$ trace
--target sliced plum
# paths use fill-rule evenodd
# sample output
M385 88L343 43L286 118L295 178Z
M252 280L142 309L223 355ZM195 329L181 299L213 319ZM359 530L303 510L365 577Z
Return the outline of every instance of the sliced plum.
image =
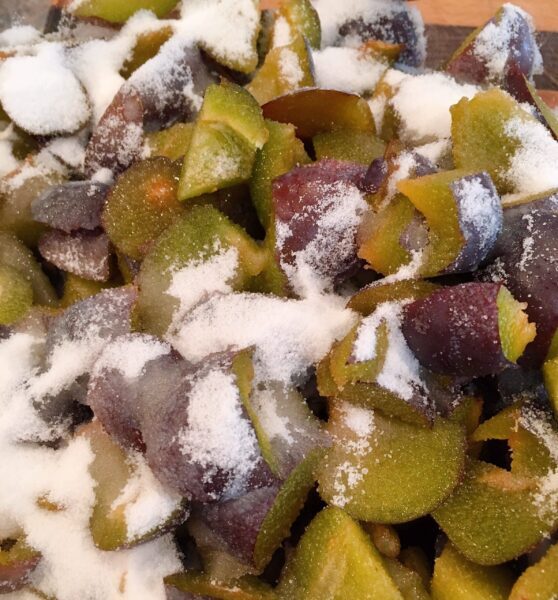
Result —
M4 594L16 591L22 588L29 583L29 578L41 561L41 554L32 548L26 543L25 535L14 540L5 540L0 545L0 593Z
M82 231L74 232L69 234L61 231L53 230L44 234L39 241L38 250L46 260L60 269L84 279L103 282L108 280L110 275L110 266L109 262L111 251L109 238L106 234Z
M468 283L442 289L423 299L418 300L405 307L402 330L409 346L423 366L437 373L475 377L498 373L517 360L529 342L535 338L536 328L528 319L523 310L525 306L514 299L506 288L500 284L482 283Z
M119 251L132 258L140 260L145 256L157 237L178 217L184 213L184 207L177 199L179 167L169 159L162 157L156 157L136 163L120 176L110 191L102 215L102 222L111 241Z
M521 575L512 588L509 600L533 600L537 599L546 600L550 600L558 588L558 545L553 545L537 563L531 566Z
M383 157L385 150L385 143L375 136L367 132L340 129L319 134L312 139L317 161L327 158L351 162L356 162L368 166L374 161ZM367 189L374 186L373 177L371 171L368 175L369 185Z
M368 103L358 95L336 90L331 90L312 88L293 92L275 99L262 106L264 118L284 123L291 123L296 127L297 135L304 139L312 138L320 133L337 129L351 129L368 132L375 134L374 120Z
M152 11L160 17L164 16L172 10L177 4L177 0L119 0L115 2L111 0L86 0L74 6L70 5L71 13L79 17L96 17L112 23L123 23L136 12L143 9Z
M512 587L513 579L512 573L508 568L499 566L484 566L473 563L464 557L448 542L444 547L441 553L435 560L434 572L432 580L432 595L435 600L467 600L471 598L498 600L507 600Z
M333 446L326 454L319 468L319 492L328 503L343 509L354 518L379 523L403 523L427 514L446 499L458 484L464 468L465 454L465 438L463 426L438 418L432 428L421 427L383 416L381 412L352 406L347 403L331 403L328 428L334 440Z
M109 188L106 184L90 181L74 181L52 186L34 200L31 206L34 220L60 230L70 234L78 229L93 230L101 226L101 214Z
M534 25L530 17L521 9L511 4L505 4L487 23L470 34L449 60L445 69L457 79L478 84L488 83L501 86L512 94L519 88L524 88L523 77L529 79L540 70L542 60L535 35ZM524 101L525 97L519 97L519 101Z
M386 600L403 600L402 596L384 564L380 555L366 534L352 518L338 508L331 507L323 510L315 517L306 530L293 555L286 565L277 589L278 597L282 600L290 600L294 598L302 600L345 598L360 598L364 600L379 598Z

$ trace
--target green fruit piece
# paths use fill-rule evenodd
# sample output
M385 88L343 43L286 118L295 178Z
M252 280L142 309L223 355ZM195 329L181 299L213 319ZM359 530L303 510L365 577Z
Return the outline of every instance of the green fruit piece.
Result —
M391 577L396 584L404 600L432 600L419 574L393 558L385 558L384 563Z
M482 566L469 561L464 557L448 542L445 546L440 556L436 558L432 583L432 594L433 600L468 600L473 598L477 600L507 600L510 591L513 584L513 575L507 568L499 566Z
M297 90L266 103L263 107L263 113L265 118L284 123L291 123L296 127L297 135L304 139L311 139L320 133L340 129L351 129L375 134L374 120L368 103L358 95L336 90L328 90L316 88Z
M27 544L24 536L15 539L6 544L4 540L0 548L0 594L12 592L20 589L28 583L29 576L37 566L41 559L41 554Z
M142 259L149 250L155 239L178 217L185 212L185 207L177 199L179 167L167 158L157 157L135 163L119 177L108 195L102 215L102 222L111 241L119 251L137 260Z
M358 256L368 262L374 270L385 275L395 274L401 267L409 264L412 259L411 253L400 243L401 237L419 214L409 199L398 193L390 203L381 210L370 223L369 227L364 228L359 232L360 244L358 252Z
M558 358L553 358L545 362L543 366L544 383L551 403L553 408L554 414L558 416Z
M470 461L463 482L443 505L432 514L458 550L471 561L485 565L499 564L512 559L527 551L558 526L558 517L552 509L552 500L545 491L545 482L554 476L557 466L551 447L557 435L553 425L546 415L532 409L513 405L479 426L471 437L473 442L482 442L492 439L507 440L512 452L511 472L480 461Z
M293 557L287 564L281 578L277 591L279 598L285 600L344 600L351 598L355 600L402 600L403 596L392 579L380 555L367 536L357 523L341 510L336 508L325 508L313 519L299 543Z
M378 138L366 132L349 130L338 130L319 134L313 138L313 143L317 161L323 158L329 158L369 165L373 160L384 156L386 146L384 142Z
M446 270L450 271L455 267L458 271L469 271L474 269L492 247L501 228L502 212L500 200L489 177L484 172L473 175L462 170L452 170L400 181L397 185L399 191L406 196L426 220L428 227L428 245L424 250L419 272L423 277L434 276ZM481 221L467 215L467 204L471 202L471 192L467 191L471 185L480 187L482 200L486 205L487 214ZM480 230L487 236L487 240L492 239L492 243L484 242L482 246L477 237L470 234Z
M120 71L121 76L128 80L132 73L157 54L162 46L170 39L173 34L172 27L165 26L158 29L144 32L139 34L136 39L135 45Z
M527 314L523 311L527 308L527 303L521 303L514 299L512 295L506 287L502 286L497 296L498 318L499 332L503 355L511 362L516 363L519 358L523 353L527 345L535 339L536 335L536 325L529 322Z
M309 0L284 0L281 4L277 13L278 18L282 17L286 19L291 28L298 32L307 39L311 47L316 50L319 50L321 46L321 23L317 12Z
M241 135L224 123L219 122L197 121L188 150L185 157L178 189L178 198L182 201L248 181L251 176L255 155L255 148Z
M33 300L33 290L29 281L18 271L12 267L6 265L0 264L0 325L8 325L14 323L23 317L31 307Z
M446 499L458 483L464 469L465 447L464 430L462 426L439 418L430 429L387 418L377 411L369 411L337 403L331 407L328 428L335 442L321 463L318 477L320 494L326 502L343 508L354 518L377 523L403 523L427 514Z
M429 281L408 279L389 283L375 282L365 287L354 295L347 304L347 307L358 312L363 316L367 316L374 312L379 305L385 302L400 300L414 300L427 297L439 288L439 286Z
M140 318L145 330L156 335L164 336L171 322L173 314L178 305L178 300L167 293L175 272L190 265L199 264L230 248L236 248L238 252L238 265L235 276L228 282L235 290L241 290L249 283L251 279L260 273L268 261L267 253L263 250L240 228L211 206L195 206L172 225L159 237L144 260L138 277L139 291L138 305Z
M136 12L140 10L149 10L155 13L159 17L163 17L168 13L178 4L178 0L82 0L71 3L71 11L75 16L82 17L96 17L114 23L123 23Z
M553 600L558 592L558 545L553 545L537 563L527 569L519 578L513 587L509 596L509 600Z
M165 586L169 589L174 589L185 593L187 597L208 597L220 600L277 600L275 593L270 587L255 577L247 576L229 581L223 582L213 577L198 571L189 571L165 577Z
M62 308L66 308L79 301L83 300L100 292L107 287L105 283L84 279L70 273L66 273L63 296L60 301L60 305Z
M410 546L403 549L400 553L398 559L401 563L419 575L425 589L430 590L432 571L430 561L423 549L417 546Z
M194 129L194 123L177 123L167 129L146 134L146 144L151 157L160 156L165 157L174 161L183 158L187 152L192 136Z
M488 171L501 195L515 191L506 176L512 158L519 146L519 141L506 133L506 126L512 120L518 119L525 122L538 122L535 118L528 113L509 95L497 88L478 94L470 100L464 98L451 108L452 122L453 155L456 168L471 171Z
M317 449L312 452L293 470L280 489L274 502L263 522L257 537L254 549L254 564L258 570L262 570L269 562L273 554L284 539L288 537L292 525L300 513L311 489L313 488L316 479L315 472L318 464L323 455L323 449Z
M33 201L48 188L53 185L61 183L64 179L60 173L54 172L43 172L41 168L35 169L32 157L21 167L4 178L0 182L0 231L8 231L14 233L26 244L30 246L35 246L46 227L33 219L31 208ZM30 176L24 175L26 169L32 172Z
M250 182L250 190L253 202L259 217L260 221L268 233L271 225L274 221L272 194L272 181L300 164L308 162L309 158L305 154L302 142L296 138L294 126L273 121L266 120L265 124L269 134L268 140L261 150L257 152L252 178Z
M311 87L315 85L311 52L304 38L300 34L295 34L291 42L287 45L272 48L268 53L263 64L247 87L249 91L260 104L264 104L276 98L302 88Z
M134 478L141 477L141 466L135 463L131 458L103 429L97 420L83 427L79 434L88 440L95 456L89 468L91 475L95 481L95 502L89 523L92 537L95 544L101 550L109 551L136 545L160 535L167 529L180 523L185 515L185 506L181 498L168 496L161 488L160 502L167 505L161 514L149 515L147 526L129 525L129 512L135 503L141 500L141 490L134 495L126 494L126 488ZM140 510L146 509L140 506Z
M30 283L33 290L33 303L54 307L59 303L55 292L49 280L37 262L33 254L15 235L5 232L0 232L0 264L11 267L17 271Z
M394 559L398 557L401 547L399 536L395 528L389 525L373 523L362 523L363 528L367 531L373 541L374 545L383 556Z
M243 137L255 148L261 149L268 139L269 134L264 122L261 109L257 102L251 94L240 86L227 82L220 85L210 85L205 92L204 101L198 119L202 121L224 123Z

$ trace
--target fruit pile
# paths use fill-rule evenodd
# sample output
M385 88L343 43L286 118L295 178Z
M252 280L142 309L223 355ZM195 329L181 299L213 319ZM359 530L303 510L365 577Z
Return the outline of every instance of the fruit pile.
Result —
M46 33L22 24L0 33L0 569L0 593L13 600L181 600L213 598L225 600L552 600L558 593L558 116L540 97L532 81L543 65L532 20L523 10L506 3L487 24L472 33L439 72L425 71L426 42L419 10L405 0L284 0L276 11L261 10L256 0L67 0L52 7Z

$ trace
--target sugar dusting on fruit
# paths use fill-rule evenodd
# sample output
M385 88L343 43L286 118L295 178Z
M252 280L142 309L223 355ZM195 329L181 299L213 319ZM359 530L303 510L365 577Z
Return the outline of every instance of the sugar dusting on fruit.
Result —
M188 427L177 434L181 452L206 469L204 476L210 482L219 470L228 473L230 477L226 494L234 496L239 495L246 486L248 477L252 472L259 456L258 444L255 433L249 422L243 415L242 401L233 375L215 370L196 376L193 382L187 410Z

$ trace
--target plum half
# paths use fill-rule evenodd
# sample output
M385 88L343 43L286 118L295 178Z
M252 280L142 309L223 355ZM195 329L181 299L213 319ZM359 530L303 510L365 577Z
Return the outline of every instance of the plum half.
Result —
M525 305L516 301L502 284L480 283L467 283L439 290L425 298L417 300L404 308L402 331L409 346L422 365L438 373L476 377L500 372L520 357L528 343L535 338L536 328L528 319L524 311Z

